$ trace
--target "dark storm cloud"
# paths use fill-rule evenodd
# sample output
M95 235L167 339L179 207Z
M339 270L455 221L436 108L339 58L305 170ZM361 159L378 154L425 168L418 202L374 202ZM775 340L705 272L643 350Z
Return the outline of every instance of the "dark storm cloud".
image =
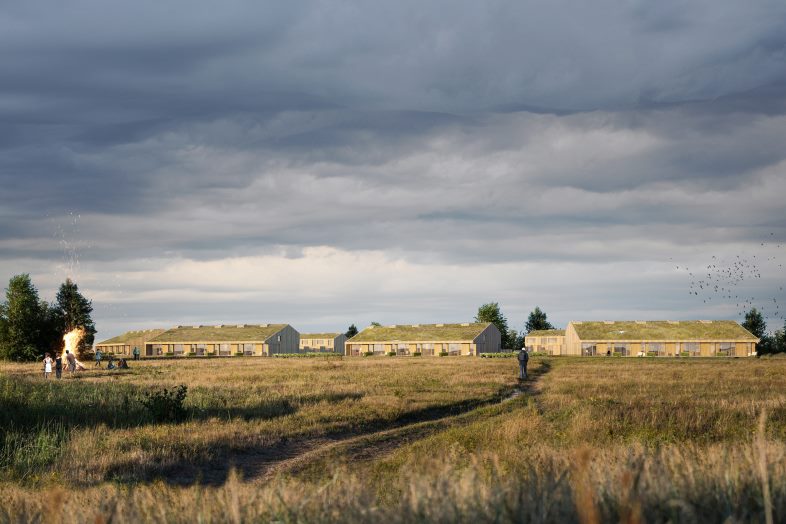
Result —
M110 277L141 297L126 310L135 317L152 300L156 313L173 319L189 298L165 301L153 293L172 284L172 294L189 294L170 267L253 257L274 265L276 256L311 264L302 275L318 274L322 260L309 249L319 246L359 255L328 267L357 267L376 276L363 285L379 287L380 299L403 304L413 289L395 280L401 264L422 264L424 269L410 268L413 282L429 282L429 267L447 264L496 272L496 264L571 264L570 275L593 272L611 256L633 272L645 261L748 242L769 228L786 241L779 191L786 191L786 5L781 2L574 2L406 2L384 4L324 2L224 2L220 7L192 2L20 2L0 7L0 241L6 273L31 267L46 275L46 261L61 263L64 244L88 252L103 297L114 296L101 281ZM264 304L237 294L249 280L214 285L240 298L220 295L227 312ZM444 312L463 297L434 298L434 288L425 285L422 301ZM387 253L380 274L362 265L376 251ZM627 309L631 300L610 295L609 301ZM181 314L206 315L212 305ZM213 276L232 270L210 265Z

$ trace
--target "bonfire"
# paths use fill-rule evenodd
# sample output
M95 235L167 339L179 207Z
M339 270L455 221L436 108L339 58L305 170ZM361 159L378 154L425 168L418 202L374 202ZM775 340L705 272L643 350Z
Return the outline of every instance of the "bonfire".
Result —
M70 331L63 336L64 346L61 357L63 362L66 363L67 361L66 357L67 351L71 353L76 357L79 344L85 334L84 328L77 328ZM76 370L85 370L86 368L77 358L76 363Z

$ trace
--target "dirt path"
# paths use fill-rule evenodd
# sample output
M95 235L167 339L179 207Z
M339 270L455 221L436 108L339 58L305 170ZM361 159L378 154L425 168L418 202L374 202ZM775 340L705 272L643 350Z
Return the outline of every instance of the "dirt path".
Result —
M507 395L490 402L478 402L476 406L454 413L448 412L430 419L416 420L396 426L358 434L344 434L294 443L277 453L273 450L269 453L247 460L242 468L245 478L265 482L281 474L299 474L311 468L317 470L336 460L352 461L367 461L379 458L391 453L403 445L450 428L464 425L500 413L495 407L502 406L523 395L534 392L541 377L551 369L549 361L543 361L539 367L530 373L530 378Z

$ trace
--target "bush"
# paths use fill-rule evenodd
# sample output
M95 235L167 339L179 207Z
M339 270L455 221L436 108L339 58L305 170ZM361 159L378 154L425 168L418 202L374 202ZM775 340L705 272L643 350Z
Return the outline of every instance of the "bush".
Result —
M165 388L160 391L149 392L144 394L140 401L147 410L152 419L156 422L175 422L183 420L186 416L187 412L183 405L185 399L187 394L187 387L184 383L176 387L178 388L169 389Z
M193 357L197 356L196 353L197 352L190 352L187 354L189 357Z
M441 357L445 357L449 355L449 353L447 352L440 352L439 355Z
M235 356L240 357L244 356L244 353L242 352L237 352L236 351Z
M394 351L391 351L386 354L391 357L394 357L398 354Z
M423 356L422 355L422 353L417 351L413 353L412 356L417 357Z
M479 356L482 358L512 358L517 356L517 353L511 352L497 352L493 353L481 353Z
M370 357L374 355L373 351L366 351L368 352L364 352L363 355L365 357Z

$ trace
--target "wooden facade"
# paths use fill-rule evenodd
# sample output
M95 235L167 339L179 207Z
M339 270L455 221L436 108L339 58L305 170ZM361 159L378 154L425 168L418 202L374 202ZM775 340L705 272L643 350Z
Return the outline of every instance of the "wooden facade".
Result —
M554 329L552 330L535 330L525 335L525 346L529 352L546 354L552 356L565 354L565 330Z
M130 331L116 337L100 342L95 345L95 351L99 350L106 355L128 356L132 356L134 348L138 348L140 352L140 356L144 354L145 346L148 341L166 331L165 329L150 329L146 330Z
M651 356L708 357L715 356L738 357L754 356L759 339L743 328L737 322L724 320L700 321L630 321L570 322L565 331L564 355L581 356Z
M499 352L501 348L501 336L499 330L492 323L466 323L462 324L425 324L382 326L370 326L346 341L346 354L350 356L395 354L399 356L421 355L426 356L444 356L475 355Z
M271 324L249 325L194 326L180 326L166 331L147 341L143 354L146 357L180 356L269 356L299 352L299 333L288 324Z
M300 334L299 348L301 352L307 353L312 352L321 352L345 354L345 347L346 335L342 333L307 333L305 334Z

